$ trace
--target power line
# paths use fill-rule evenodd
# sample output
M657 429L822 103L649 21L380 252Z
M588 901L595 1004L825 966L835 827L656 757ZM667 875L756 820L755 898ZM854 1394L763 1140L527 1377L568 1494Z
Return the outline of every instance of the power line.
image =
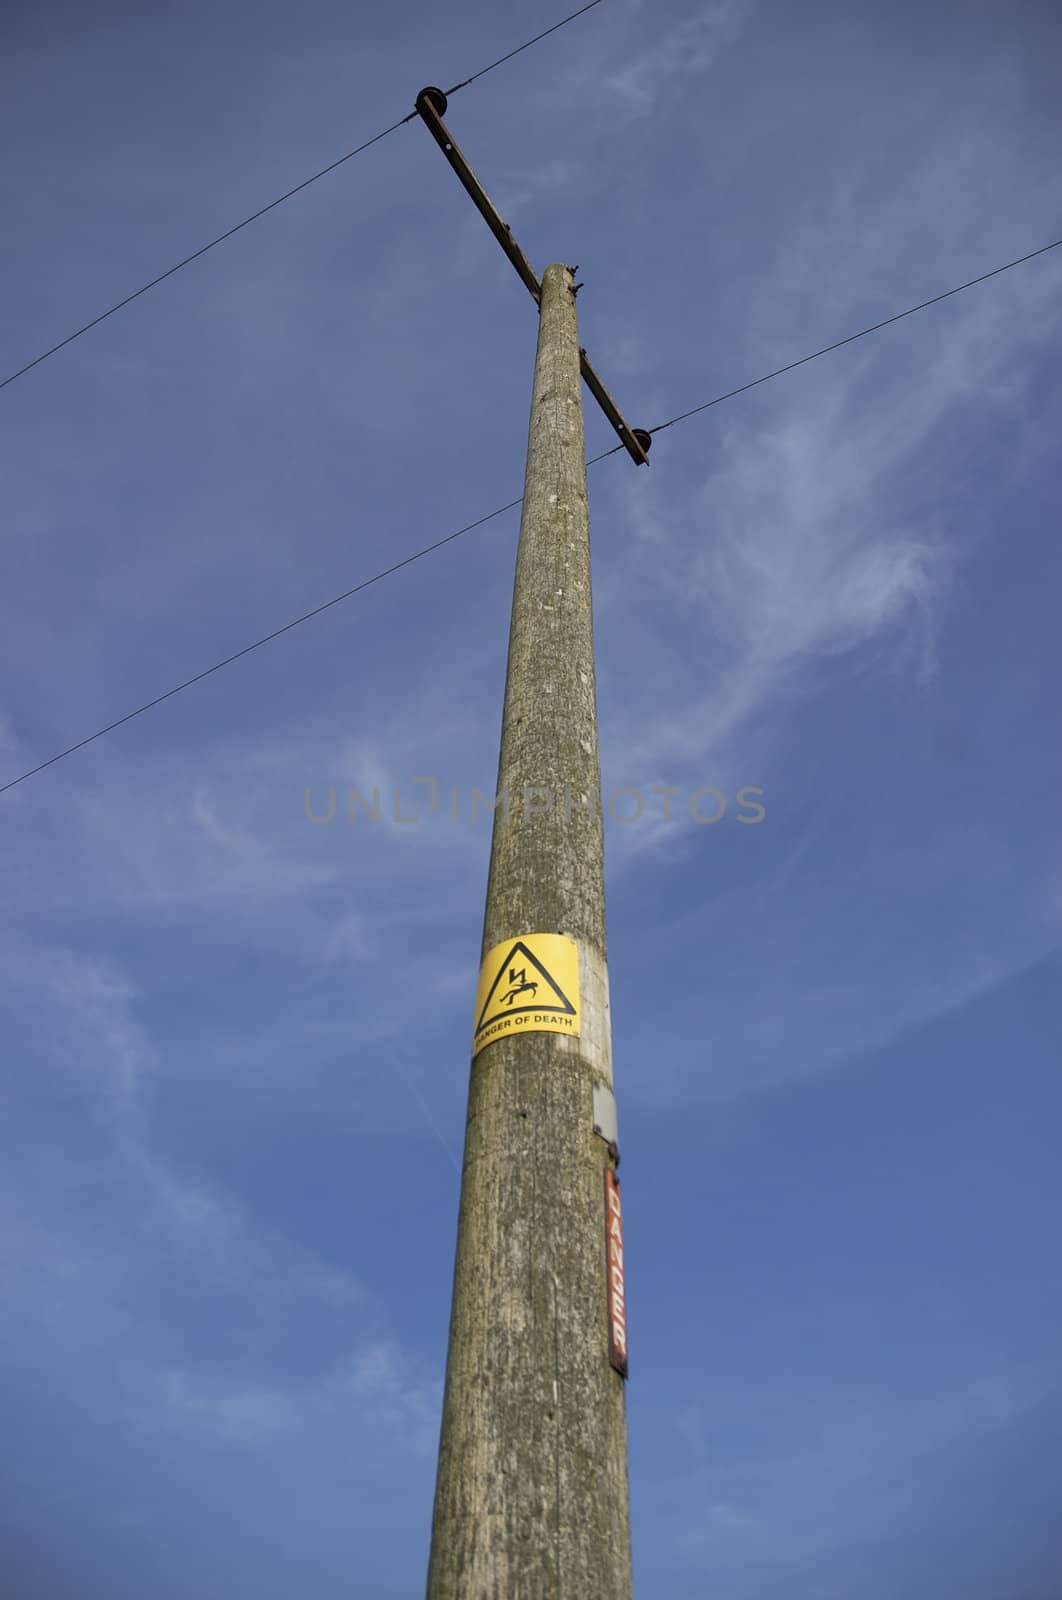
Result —
M994 269L822 348L793 362L772 371L757 379L719 395L648 430L654 434L688 418L833 351L981 283L1062 245L1060 239Z
M647 430L651 434L655 434L678 423L739 395L883 328L1061 246L1061 238L990 271L843 338L735 388L721 394ZM593 458L588 465L617 453L626 447L618 445Z
M220 244L342 165L367 150L416 117L415 111L376 134L228 229L79 328L0 381L0 389L9 385L101 323ZM591 0L586 5L478 71L446 93L453 94L558 30L603 1Z
M110 723L0 786L1 794L247 655L356 594L521 504L520 497L471 522L460 529L428 545L299 616ZM688 410L649 430L654 434L869 334L1061 246L1062 240L1058 240L905 310ZM626 448L620 444L590 459L587 464L592 465Z
M319 179L389 135L411 118L407 117L385 129L213 239L106 310L1 381L0 388L7 386L153 288Z
M449 95L468 85L543 39L602 2L602 0L589 0L589 3L501 57L446 92Z
M82 739L0 787L1 794L114 730L305 622L458 538L464 534L520 504L523 497L499 508L390 566L258 639Z

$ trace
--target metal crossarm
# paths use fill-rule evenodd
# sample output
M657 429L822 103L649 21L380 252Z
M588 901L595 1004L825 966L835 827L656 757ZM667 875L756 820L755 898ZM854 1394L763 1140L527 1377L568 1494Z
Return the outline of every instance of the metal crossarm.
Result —
M428 87L418 93L415 109L536 303L541 301L541 283L513 237L510 227L502 220L442 119L447 103L446 94L438 88ZM592 394L635 463L647 465L651 436L646 430L630 428L590 362L584 349L580 349L581 374Z

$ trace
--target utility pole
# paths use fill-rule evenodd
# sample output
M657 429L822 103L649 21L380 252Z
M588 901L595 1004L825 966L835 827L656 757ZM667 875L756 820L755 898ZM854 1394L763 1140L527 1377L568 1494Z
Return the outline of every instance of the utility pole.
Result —
M606 944L587 485L580 380L589 365L578 341L574 268L554 263L538 282L491 207L504 238L493 228L539 305L539 322L472 1061L447 1368L427 1591L428 1600L631 1600L631 1580L625 1394L627 1350ZM441 121L446 98L434 89L418 96L417 108L486 217L486 199ZM650 438L630 431L612 405L614 426L635 459L644 461Z

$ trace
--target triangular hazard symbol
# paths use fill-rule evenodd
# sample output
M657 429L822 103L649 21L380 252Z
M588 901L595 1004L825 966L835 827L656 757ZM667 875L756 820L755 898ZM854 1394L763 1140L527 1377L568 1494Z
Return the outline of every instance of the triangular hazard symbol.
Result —
M488 991L475 1030L475 1036L500 1017L529 1012L576 1017L576 1008L543 964L523 941L516 940L500 964Z

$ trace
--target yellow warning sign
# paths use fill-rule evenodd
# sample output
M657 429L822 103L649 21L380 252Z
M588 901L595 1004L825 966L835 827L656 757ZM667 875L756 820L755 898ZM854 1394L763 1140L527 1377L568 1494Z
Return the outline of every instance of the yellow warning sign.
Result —
M476 1020L472 1051L473 1055L498 1037L537 1031L559 1032L577 1036L580 1030L578 952L575 941L553 933L531 933L497 944L488 952L481 966L476 1005Z

